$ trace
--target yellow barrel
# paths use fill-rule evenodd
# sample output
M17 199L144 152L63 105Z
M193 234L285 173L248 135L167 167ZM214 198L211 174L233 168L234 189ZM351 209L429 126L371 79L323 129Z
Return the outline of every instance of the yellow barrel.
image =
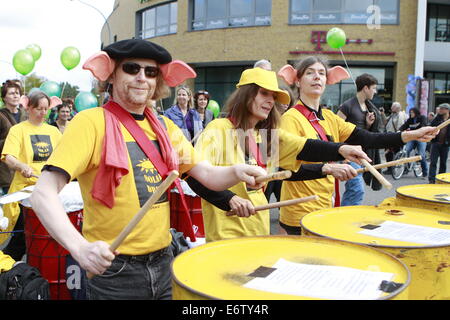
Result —
M396 193L396 204L400 206L405 206L417 208L427 209L435 211L439 211L445 213L450 213L450 185L438 184L424 184L422 185L410 185L397 188Z
M436 184L450 184L450 173L444 173L436 175L435 180L436 178Z
M270 273L275 270L281 273L281 266L277 264L277 269L273 269L274 265L282 259L307 268L319 269L323 268L327 269L333 266L347 267L340 269L366 273L373 275L383 272L390 273L391 277L386 284L395 285L385 292L378 292L376 299L405 299L408 295L408 287L410 280L410 273L404 264L398 259L382 251L366 246L356 245L351 243L314 237L294 236L263 236L259 237L246 237L212 242L189 250L176 257L171 266L172 275L173 299L180 300L214 299L235 300L286 300L303 299L307 300L328 299L325 297L311 296L310 291L303 296L285 292L284 287L281 293L273 288L263 287L248 287L250 281L255 282L273 280L267 275L276 276ZM290 282L285 286L290 286L297 276L305 273L298 272L284 280ZM312 279L306 279L302 282L303 286ZM377 288L381 282L374 282Z
M332 239L343 240L358 244L362 244L377 248L393 255L401 260L409 269L411 273L411 283L409 287L409 299L419 300L432 299L450 299L450 241L430 241L432 234L427 232L443 234L449 237L450 231L450 216L441 212L434 212L427 210L408 207L376 206L351 206L327 209L317 211L304 216L300 223L306 235L314 235ZM390 228L407 227L400 233L399 229L391 229L389 233L375 235L366 233L373 231L390 224ZM393 230L397 230L395 235Z

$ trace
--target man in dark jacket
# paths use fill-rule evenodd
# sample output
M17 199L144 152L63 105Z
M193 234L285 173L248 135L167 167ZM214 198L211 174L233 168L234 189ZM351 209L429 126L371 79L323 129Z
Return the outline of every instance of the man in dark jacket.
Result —
M427 120L426 116L422 115L418 108L412 108L409 112L409 117L405 123L400 127L399 131L411 130L415 130L427 126ZM406 144L406 153L409 158L411 151L416 149L418 153L422 158L421 162L420 160L422 171L422 179L426 178L428 174L428 165L426 159L426 143L419 141L411 141Z
M439 173L445 173L447 168L446 167L448 157L450 142L450 130L449 126L442 128L436 138L431 141L430 158L429 183L434 184L435 180L438 158L439 160ZM446 103L439 105L439 110L437 115L432 121L429 125L435 127L439 125L450 118L450 104Z
M376 93L378 82L376 78L368 74L361 74L355 81L357 89L357 93L355 97L346 101L341 105L337 114L346 121L355 124L358 128L368 130L372 132L382 132L383 125L380 112L371 101ZM371 186L373 190L380 190L382 186L370 173L365 174L361 174L345 183L345 191L343 195L341 205L344 206L361 205L363 201L365 192L364 185L364 181ZM377 164L381 162L379 150L377 149L364 150L372 160L372 164ZM355 163L351 163L352 167L359 169L359 165Z

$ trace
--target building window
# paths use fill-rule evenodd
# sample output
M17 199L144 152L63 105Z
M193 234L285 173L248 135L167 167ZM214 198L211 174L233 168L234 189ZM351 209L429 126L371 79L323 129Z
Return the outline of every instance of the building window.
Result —
M177 1L168 3L151 7L137 13L138 17L138 38L144 39L170 34L175 34L177 31Z
M238 27L271 25L271 14L272 0L190 0L191 10L190 29L195 30L214 29L221 28Z
M450 42L450 5L432 4L428 4L427 16L427 41L444 42Z
M220 105L222 113L224 110L224 105L228 97L233 93L236 88L236 83L238 83L242 72L246 69L252 67L252 65L241 65L239 66L222 66L200 67L196 67L197 76L195 80L195 91L200 90L207 90L211 97L211 99L216 101Z
M437 95L450 95L450 73L440 72L426 72L425 77L428 80L434 80L434 94Z
M372 23L372 21L378 21L382 24L398 24L399 18L399 0L290 0L290 11L289 24L363 24Z
M384 107L385 110L390 110L390 107L393 101L393 93L394 71L393 67L376 67L354 66L349 66L353 78L356 79L360 74L367 73L373 75L378 81L377 92L372 101L377 107ZM327 105L331 109L336 112L341 104L347 100L356 96L356 87L352 79L346 79L334 85L328 85L321 99L321 104Z

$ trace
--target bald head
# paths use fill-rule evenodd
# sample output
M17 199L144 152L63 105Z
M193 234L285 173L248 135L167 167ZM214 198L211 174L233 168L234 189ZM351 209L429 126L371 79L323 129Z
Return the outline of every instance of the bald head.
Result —
M254 64L254 68L258 68L257 67L270 71L272 70L272 67L270 61L263 59L258 61Z
M394 113L399 113L401 110L401 104L398 102L394 102L391 107L391 111Z

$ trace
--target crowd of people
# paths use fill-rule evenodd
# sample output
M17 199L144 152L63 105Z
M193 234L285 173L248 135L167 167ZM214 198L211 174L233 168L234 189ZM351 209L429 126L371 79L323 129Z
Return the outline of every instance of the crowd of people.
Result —
M0 111L0 132L2 152L2 187L5 193L19 190L25 186L36 184L30 201L42 224L56 241L66 248L83 269L96 276L87 280L87 298L92 299L171 299L170 264L174 257L171 246L169 194L165 193L113 253L108 247L171 171L176 170L202 200L202 211L207 241L249 236L266 236L270 234L270 210L255 211L255 206L267 204L273 192L278 201L317 195L319 200L280 208L280 234L301 235L300 219L308 213L340 204L339 181L347 181L341 205L359 205L363 202L364 180L357 172L362 159L374 163L380 161L378 149L386 149L391 155L406 144L406 148L424 150L427 142L431 144L431 163L429 172L425 166L423 174L436 175L436 161L440 157L440 171L444 171L450 137L450 130L444 129L438 133L435 126L449 118L450 104L441 104L431 125L413 108L408 119L402 114L400 103L393 103L389 117L370 102L376 92L377 80L366 73L356 79L357 93L355 97L344 102L337 115L320 103L326 87L349 77L343 68L330 68L325 60L314 56L303 59L294 67L287 65L276 74L269 60L258 61L253 67L242 72L240 79L224 106L226 117L217 119L207 107L211 97L205 89L194 92L184 83L194 72L188 65L173 61L170 53L162 47L149 41L130 39L116 42L89 58L85 65L109 92L108 102L101 108L92 108L73 116L69 101L56 101L40 91L23 100L20 85L8 81L2 88L2 97L6 107ZM84 210L82 234L72 225L57 195L72 179L77 179L83 196ZM19 261L26 250L23 238L13 237L4 252ZM293 176L283 182L257 183L257 179L278 170L290 170ZM24 228L18 205L6 212L12 219L10 228ZM173 105L164 111L156 103L170 94L169 83L176 88ZM51 116L51 125L45 123L49 108L55 108L55 117ZM183 222L191 229L192 221L188 218ZM182 192L178 179L173 185Z

